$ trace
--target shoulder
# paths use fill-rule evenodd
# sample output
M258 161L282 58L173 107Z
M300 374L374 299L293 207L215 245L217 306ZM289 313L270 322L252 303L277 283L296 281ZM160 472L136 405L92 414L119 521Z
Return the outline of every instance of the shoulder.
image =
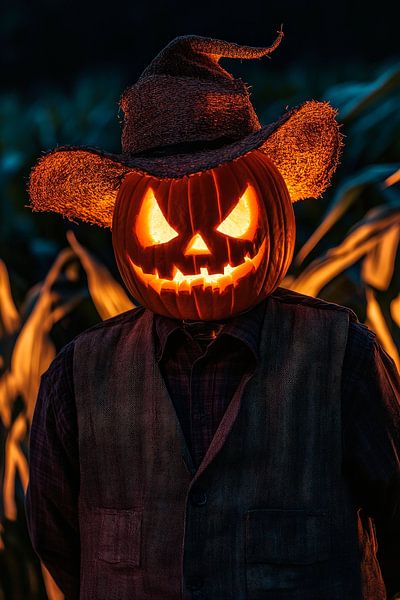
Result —
M365 354L372 356L374 352L382 350L375 333L366 326L358 321L349 322L349 329L346 353L349 357L358 355L361 358Z
M117 330L127 326L130 327L134 326L140 319L146 311L144 307L140 306L100 322L78 334L74 339L73 342L80 340L81 338L95 336L99 334L105 333L110 330Z
M138 307L100 322L80 333L60 350L42 377L42 381L53 386L57 383L59 385L65 382L64 387L69 386L72 390L72 376L74 352L78 344L82 342L87 343L87 342L96 341L100 338L106 340L108 332L119 335L126 327L130 331L134 330L135 324L139 322L145 311L144 307Z
M375 333L365 325L359 322L352 322L349 326L348 336L344 361L343 383L344 387L351 387L362 380L368 388L373 379L388 377L396 381L396 387L399 388L397 368L393 359L387 352L380 343Z
M363 388L365 392L369 389L368 393L375 388L378 381L390 380L392 388L396 388L398 395L399 383L398 373L393 360L380 344L375 333L362 323L358 321L356 314L350 309L335 303L325 301L319 298L311 297L283 288L279 288L269 297L274 301L288 308L295 306L307 311L307 318L312 322L314 313L318 311L330 311L330 315L347 315L347 337L343 359L342 378L342 384L343 396L354 400L355 390Z
M99 348L99 344L105 346L114 341L127 335L135 337L137 331L144 328L138 325L142 325L142 321L146 320L150 323L150 319L151 313L143 307L138 307L100 322L77 335L71 342L76 350L77 347L83 348L84 347L90 349L92 345Z
M314 311L330 311L338 314L344 314L348 316L348 333L346 349L345 362L355 362L364 363L367 357L372 358L375 352L384 352L377 339L376 334L365 325L359 321L355 313L350 308L331 302L326 301L320 298L307 296L284 288L279 288L270 296L273 300L281 304L300 306L311 313Z
M291 306L295 306L303 308L310 313L320 311L330 311L339 315L343 315L344 314L348 316L349 322L358 323L357 316L350 308L331 302L326 301L322 299L301 294L297 292L284 288L278 287L270 297L271 300L284 305Z

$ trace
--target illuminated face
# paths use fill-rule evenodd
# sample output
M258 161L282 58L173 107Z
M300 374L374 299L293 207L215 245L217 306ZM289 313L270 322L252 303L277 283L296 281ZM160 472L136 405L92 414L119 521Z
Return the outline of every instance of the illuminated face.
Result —
M229 261L222 265L220 260L215 259L223 244L227 259L231 254L229 239L245 242L253 242L258 223L258 202L254 187L247 183L245 190L227 216L218 224L212 223L205 227L199 223L186 232L183 240L175 240L175 249L176 263L170 263L166 269L156 268L155 272L147 272L130 258L131 263L139 279L159 293L163 290L172 290L176 292L190 291L197 286L210 287L218 294L223 293L228 286L237 284L239 280L258 268L265 250L265 239L261 244L256 256L252 255L253 244L248 244L243 261L233 266ZM135 232L139 242L144 249L169 244L173 240L180 237L178 232L169 224L160 207L153 189L149 186L143 200L135 225ZM237 254L242 254L240 243L236 243ZM169 246L173 253L172 244Z
M199 319L216 319L228 317L247 309L271 291L270 286L276 287L288 268L294 242L294 222L291 201L282 178L267 158L248 155L226 165L180 179L164 179L134 174L128 175L122 184L116 204L113 222L113 241L117 262L125 282L135 298L156 312L176 318ZM278 252L279 256L271 256L271 251Z

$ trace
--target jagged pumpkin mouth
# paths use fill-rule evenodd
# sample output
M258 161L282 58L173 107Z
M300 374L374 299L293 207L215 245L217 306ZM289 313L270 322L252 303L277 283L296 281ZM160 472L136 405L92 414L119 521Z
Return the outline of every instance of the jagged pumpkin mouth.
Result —
M145 273L142 268L134 263L130 257L129 259L136 275L140 281L144 283L146 287L150 287L158 293L164 290L173 291L177 293L186 292L191 292L192 288L210 288L214 291L221 293L230 285L237 286L240 280L254 272L259 268L265 252L266 240L264 239L256 255L252 258L247 254L244 261L233 268L229 263L224 268L224 273L218 273L208 274L208 267L200 268L199 274L185 275L176 267L174 269L174 275L172 279L160 278L157 272L153 273Z

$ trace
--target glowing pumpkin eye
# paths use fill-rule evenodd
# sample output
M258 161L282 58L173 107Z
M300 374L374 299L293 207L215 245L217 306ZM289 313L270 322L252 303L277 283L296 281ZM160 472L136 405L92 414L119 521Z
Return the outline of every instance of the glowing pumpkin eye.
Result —
M225 235L236 238L252 240L258 223L258 207L257 196L254 188L249 183L246 189L233 209L217 228L217 231Z
M140 243L144 247L167 243L179 235L169 224L165 218L159 206L153 191L151 187L149 187L143 199L142 204L136 222L136 233Z

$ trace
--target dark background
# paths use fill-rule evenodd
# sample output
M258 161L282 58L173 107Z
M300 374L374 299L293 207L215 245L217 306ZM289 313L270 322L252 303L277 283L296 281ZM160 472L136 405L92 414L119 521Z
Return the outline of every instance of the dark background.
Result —
M68 87L82 74L88 71L118 70L126 74L126 83L132 82L158 51L175 36L190 33L215 37L250 45L268 45L283 22L286 39L279 52L279 59L274 57L272 68L281 70L296 64L303 66L309 64L348 66L349 71L357 64L368 64L371 69L380 61L399 53L399 3L384 1L372 3L341 0L334 2L289 0L272 2L231 2L221 1L189 2L136 1L123 0L104 3L92 0L82 2L63 0L9 0L1 2L0 25L3 46L1 54L1 80L4 88L29 90L40 95L43 84Z

